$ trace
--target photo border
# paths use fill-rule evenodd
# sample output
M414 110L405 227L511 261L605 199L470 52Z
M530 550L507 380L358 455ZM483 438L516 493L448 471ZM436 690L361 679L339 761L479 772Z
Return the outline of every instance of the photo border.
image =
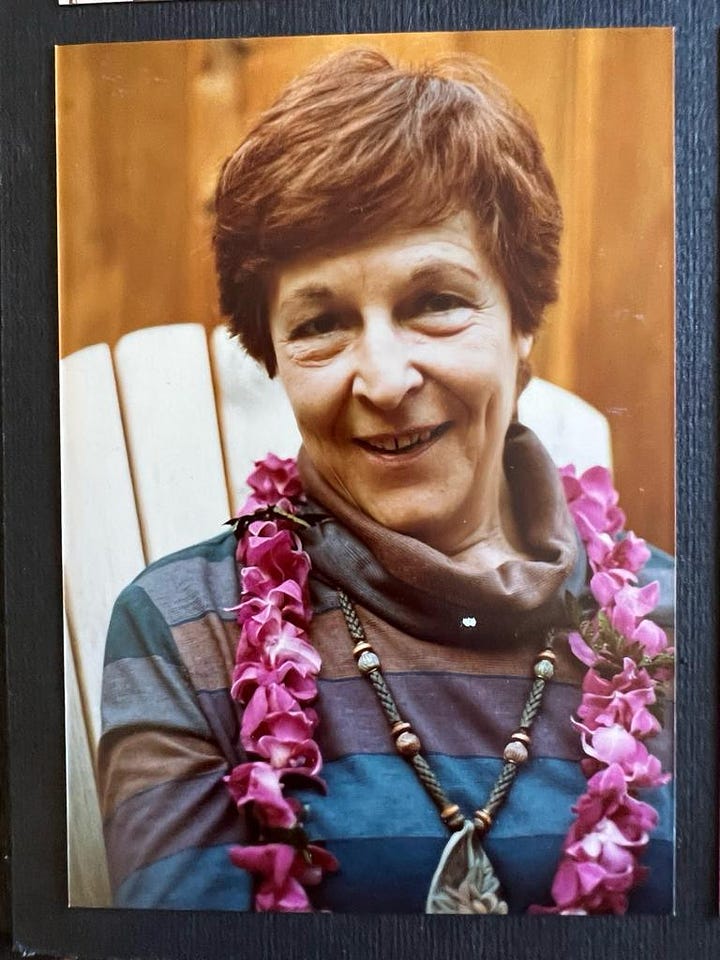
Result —
M705 4L702 14L687 0L610 3L558 1L551 6L539 0L477 6L476 0L457 0L451 5L413 0L333 0L184 0L180 2L61 7L52 0L38 0L30 17L26 0L4 0L0 9L2 117L1 257L4 582L7 647L13 937L17 949L79 956L225 957L237 951L244 957L358 957L373 953L385 957L557 957L594 958L653 954L699 958L720 956L720 920L717 916L718 730L716 529L717 349L716 315L717 81L718 0ZM62 614L60 518L53 45L59 43L361 32L465 30L588 26L676 26L676 298L678 635L681 643L678 676L676 916L573 919L550 917L446 918L382 915L291 916L172 911L67 908L64 777Z

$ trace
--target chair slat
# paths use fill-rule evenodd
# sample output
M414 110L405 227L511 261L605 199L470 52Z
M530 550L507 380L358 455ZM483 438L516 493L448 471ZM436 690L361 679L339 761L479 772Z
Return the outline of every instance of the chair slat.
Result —
M111 895L101 819L94 773L94 748L89 742L88 731L82 709L72 641L66 619L64 635L65 667L66 768L68 803L67 845L68 861L68 906L101 907L111 905Z
M608 421L599 411L576 395L547 381L534 377L521 395L518 405L519 419L536 433L558 466L563 466L573 462L580 473L594 464L612 468L611 436Z
M102 343L79 351L62 360L60 368L62 509L63 566L66 610L75 644L78 675L93 750L100 733L100 698L105 639L112 605L118 593L145 566L109 347Z
M254 461L263 458L270 450L283 458L296 455L300 445L300 436L286 395L279 380L270 380L264 369L248 356L236 340L230 338L223 327L217 327L211 335L210 342L216 386L218 393L218 404L233 511L237 511L247 492L245 480L251 469Z
M148 328L128 334L118 342L114 354L119 390L139 518L148 561L218 533L229 514L229 508L205 330L200 324L183 324Z

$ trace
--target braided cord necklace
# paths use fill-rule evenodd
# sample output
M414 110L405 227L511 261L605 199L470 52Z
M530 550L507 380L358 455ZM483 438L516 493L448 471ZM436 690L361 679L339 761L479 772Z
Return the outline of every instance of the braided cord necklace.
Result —
M431 883L425 913L461 913L506 914L509 908L502 896L499 883L492 865L482 846L481 839L489 830L496 814L507 798L520 766L528 759L531 727L541 707L546 684L554 675L553 629L548 632L545 646L536 657L533 669L534 679L520 717L518 728L511 736L503 751L504 764L483 806L475 810L472 821L465 818L458 805L450 800L432 769L422 754L422 744L409 723L403 719L383 674L380 659L368 640L353 603L344 591L337 590L338 599L353 646L353 653L359 670L370 683L386 717L397 752L410 764L417 778L438 810L440 818L453 834L444 849Z

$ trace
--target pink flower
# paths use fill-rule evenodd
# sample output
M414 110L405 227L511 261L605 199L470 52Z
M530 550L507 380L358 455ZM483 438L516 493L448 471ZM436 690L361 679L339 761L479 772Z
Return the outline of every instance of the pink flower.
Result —
M262 879L256 892L255 901L256 909L261 912L271 911L288 912L307 912L311 910L309 899L303 885L290 874L298 852L290 845L273 843L256 846L239 847L235 846L230 849L230 858L235 865L251 872L260 874Z
M613 606L610 612L610 622L614 629L627 637L633 632L639 619L644 617L654 609L658 602L659 596L659 585L656 580L644 586L638 587L627 585L621 588L615 595L613 599Z
M304 632L290 623L284 622L275 608L267 606L243 625L236 653L240 663L253 662L276 668L287 662L294 663L303 675L317 674L320 668L321 660L316 650L305 638Z
M620 879L621 889L613 889L614 885L611 873L602 864L588 860L579 861L571 857L565 857L561 862L556 873L552 888L552 895L557 907L547 912L588 914L592 913L603 913L624 914L627 909L627 899L626 892L632 884L634 872L623 875Z
M586 546L589 560L595 573L601 570L609 572L620 570L636 573L641 569L650 557L650 552L644 541L629 531L622 540L616 540L607 533L593 533L588 539Z
M601 608L605 609L611 606L620 590L627 585L635 583L637 578L632 572L620 569L615 569L610 571L601 570L593 575L590 581L590 589L593 596Z
M311 612L309 602L306 601L305 592L298 583L292 580L286 580L278 585L272 585L268 580L264 580L258 590L246 591L244 600L237 606L229 609L236 611L236 616L239 623L243 623L266 605L274 606L281 614L283 618L301 627L306 626ZM246 568L253 571L259 568Z
M305 850L298 853L292 870L304 886L316 886L321 882L323 872L333 872L337 870L339 865L337 859L326 849L315 844L309 844Z
M653 682L646 670L638 668L633 659L625 657L623 661L623 669L609 680L603 679L593 668L588 671L583 682L583 698L577 714L584 722L584 727L592 731L601 726L610 727L618 724L637 737L644 737L657 732L661 725L646 707L656 702Z
M280 779L281 771L276 770L264 761L255 761L236 766L224 780L238 808L252 801L255 805L255 814L262 823L269 826L290 828L295 824L297 804L283 795Z
M641 646L646 656L650 657L654 657L661 653L668 651L668 641L665 632L656 624L649 620L642 620L635 628L627 639Z
M300 497L303 492L295 461L293 458L281 459L274 454L269 453L264 460L255 461L255 468L246 481L253 491L249 496L241 508L240 515L248 514L266 506L278 504L279 500L286 498L290 499Z
M617 764L622 768L627 785L634 788L653 787L665 783L669 778L669 774L663 774L659 760L647 750L644 744L618 724L608 727L599 727L592 732L580 724L576 724L580 730L583 748L589 759L582 760L583 769L587 772L597 770L597 764L593 760L606 765Z
M311 739L300 741L293 739L281 739L276 736L264 735L257 740L256 750L259 755L266 758L271 766L284 772L302 773L314 777L320 770L322 766L321 754L317 743Z
M573 631L568 634L568 640L571 650L577 659L588 666L592 667L598 662L598 658L596 654L577 631Z
M268 591L288 580L294 580L304 591L310 567L309 557L301 548L299 540L290 530L280 528L276 521L253 521L239 544L238 550L243 554L238 559L244 566L241 573L243 591L264 597ZM249 574L248 567L258 567L257 571Z
M564 844L564 850L569 848L587 834L592 832L598 823L605 819L612 819L628 841L638 845L657 824L657 813L652 806L636 799L628 793L628 786L623 769L619 764L614 763L594 774L588 782L586 793L581 795L573 809L576 814L576 819L569 831Z
M534 912L575 913L624 913L627 907L627 892L645 875L645 869L639 865L638 858L647 845L649 831L657 824L657 815L652 807L630 796L622 766L615 762L589 779L587 793L581 796L573 809L577 816L564 843L564 855L556 875L552 890L556 906L548 910L541 908Z
M310 709L303 710L292 695L280 685L272 685L267 687L257 687L246 708L241 723L241 740L245 749L255 750L259 738L267 734L285 740L299 743L309 739L317 723L317 717L314 711Z
M310 844L302 851L285 844L270 843L261 846L235 847L230 848L230 859L237 866L260 875L261 879L255 899L256 908L260 911L307 912L312 909L304 887L317 885L321 881L323 873L337 869L337 861L329 852L316 845Z
M232 677L231 697L241 703L246 703L258 686L269 686L274 684L282 686L299 702L310 702L317 696L317 685L314 679L314 672L308 664L286 660L274 669L260 662L241 662L235 666Z
M605 467L596 466L587 470L578 478L573 464L560 469L560 474L568 506L583 539L587 541L594 533L615 533L621 530L625 521L624 514L617 505L618 495L612 484L611 474Z

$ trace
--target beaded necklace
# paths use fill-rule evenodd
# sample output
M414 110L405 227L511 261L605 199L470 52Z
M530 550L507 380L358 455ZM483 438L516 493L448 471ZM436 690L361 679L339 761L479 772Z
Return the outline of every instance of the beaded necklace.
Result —
M504 764L483 806L475 811L472 822L465 818L458 805L449 800L431 767L422 755L422 744L408 722L403 720L383 674L379 657L368 641L354 606L345 592L338 589L337 596L351 638L354 642L353 653L359 670L370 683L385 714L397 752L410 763L418 779L439 811L440 818L455 835L448 841L432 880L426 903L426 913L448 913L469 912L487 914L507 914L508 908L499 891L499 882L479 839L490 829L496 813L507 798L521 764L528 759L531 727L540 709L546 684L553 677L555 657L552 647L555 632L548 632L546 645L536 657L533 669L534 679L520 717L518 729L511 736L503 752Z

